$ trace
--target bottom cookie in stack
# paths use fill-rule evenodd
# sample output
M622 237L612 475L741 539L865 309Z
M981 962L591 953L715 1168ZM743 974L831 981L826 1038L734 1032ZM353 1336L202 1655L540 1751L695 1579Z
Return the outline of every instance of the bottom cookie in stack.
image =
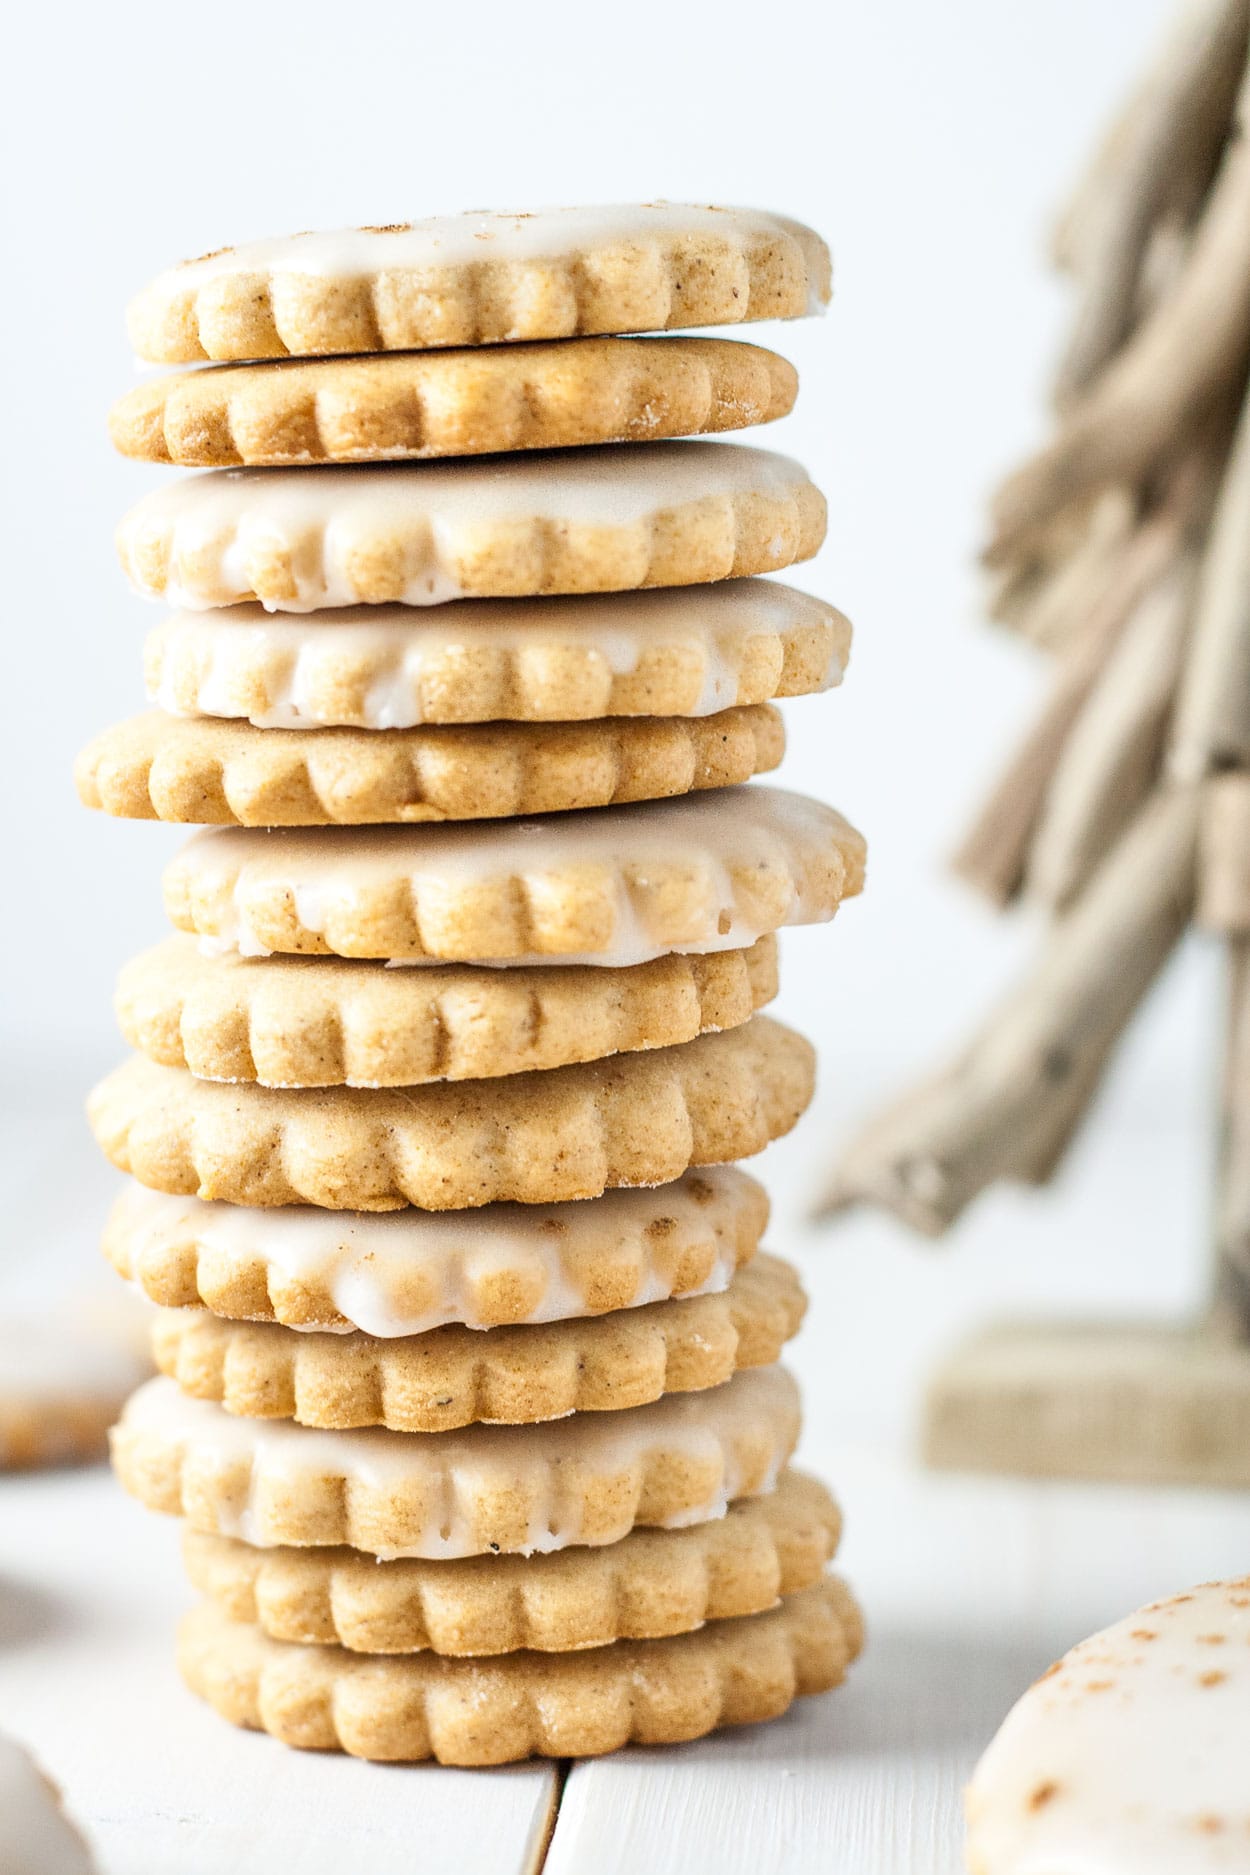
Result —
M429 1653L403 1657L353 1654L336 1646L310 1646L273 1641L255 1624L233 1622L209 1603L192 1612L181 1629L178 1658L186 1683L227 1719L305 1749L341 1749L352 1755L382 1761L435 1759L444 1764L480 1767L534 1756L587 1757L635 1744L670 1744L698 1738L720 1727L778 1717L797 1697L826 1691L838 1684L860 1645L859 1613L844 1583L833 1577L788 1596L769 1612L711 1621L698 1631L650 1641L620 1641L589 1650L558 1654L529 1651L463 1660Z
M150 1198L124 1200L109 1236L113 1259L149 1286L231 1294L250 1223L250 1288L291 1284L291 1230L303 1228L302 1296L322 1320L363 1284L383 1317L440 1324L400 1337L232 1320L193 1307L163 1312L154 1338L163 1375L135 1394L113 1438L120 1480L149 1507L185 1516L188 1573L207 1599L184 1623L179 1656L186 1681L228 1719L308 1748L339 1748L361 1757L491 1765L534 1754L588 1756L630 1743L675 1742L782 1712L797 1696L835 1686L860 1645L860 1618L844 1585L823 1573L839 1539L839 1513L822 1485L786 1469L800 1430L797 1388L776 1359L802 1318L803 1295L789 1265L753 1250L766 1214L759 1188L734 1170L667 1189L539 1210L418 1221L427 1272L441 1275L440 1294L404 1301L404 1259L386 1220L290 1216ZM483 1329L474 1295L494 1312L528 1315ZM589 1312L605 1295L661 1299ZM447 1295L457 1295L460 1321L446 1322Z

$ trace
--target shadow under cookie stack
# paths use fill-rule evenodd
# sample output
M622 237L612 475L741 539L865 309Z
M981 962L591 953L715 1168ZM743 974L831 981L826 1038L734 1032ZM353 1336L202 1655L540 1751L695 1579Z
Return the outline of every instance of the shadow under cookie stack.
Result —
M800 466L762 449L678 439L765 423L790 409L797 379L785 360L741 341L618 335L805 314L829 298L828 251L808 229L760 212L660 206L439 220L230 248L162 275L130 309L134 347L148 362L220 366L153 378L114 407L111 434L127 456L211 470L150 494L121 523L120 558L134 587L177 608L147 643L150 712L104 734L78 760L83 801L119 815L203 824L164 877L174 936L125 968L116 1006L134 1057L93 1093L98 1142L130 1181L107 1227L108 1258L156 1302L157 1377L133 1396L113 1437L114 1464L127 1491L185 1520L187 1571L204 1598L180 1633L182 1674L225 1717L301 1746L468 1765L675 1741L773 1714L840 1681L860 1642L855 1602L827 1568L840 1521L825 1487L787 1467L800 1429L797 1391L778 1358L804 1312L795 1271L761 1249L766 1195L736 1164L792 1127L812 1093L812 1049L770 1017L779 927L825 920L863 884L863 841L831 808L750 780L783 754L775 697L822 691L843 674L850 628L826 603L755 576L810 558L824 537L825 503Z

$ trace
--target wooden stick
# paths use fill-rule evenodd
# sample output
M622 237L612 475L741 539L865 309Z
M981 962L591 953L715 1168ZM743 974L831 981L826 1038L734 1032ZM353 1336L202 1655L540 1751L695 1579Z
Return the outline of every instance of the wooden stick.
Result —
M1228 942L1227 1037L1222 1086L1220 1154L1216 1228L1217 1268L1214 1311L1216 1323L1238 1339L1250 1339L1250 939L1240 935Z
M1140 306L1138 288L1152 231L1168 208L1188 210L1201 198L1227 132L1239 77L1246 60L1250 13L1249 0L1203 0L1185 13L1168 52L1124 128L1119 158L1090 198L1083 235L1082 296L1071 335L1057 371L1056 402L1067 406L1102 371L1130 330Z
M1137 817L1073 909L1054 928L1036 968L996 1010L965 1053L952 1067L876 1121L852 1144L817 1209L822 1216L869 1199L883 1205L923 1232L935 1235L946 1229L981 1190L1003 1176L1030 1179L1049 1174L1055 1163L1056 1141L1066 1137L1093 1093L1113 1046L1187 924L1192 904L1198 807L1195 789L1160 789Z
M1189 525L1204 472L1195 462L1179 470L1167 499L1140 528L1118 561L1115 580L1107 580L1097 602L1081 620L1081 632L1061 667L1054 688L1036 722L953 857L954 872L1000 907L1010 902L1023 885L1029 850L1048 790L1067 741L1127 620L1146 594L1164 578Z
M1250 140L1243 134L1250 111L1250 81L1243 81L1236 108L1236 129L1195 235L1190 260L1177 286L1127 344L1066 421L1054 442L1006 481L992 507L993 536L984 556L988 565L1000 565L1012 558L1064 508L1105 483L1140 480L1189 437L1222 394L1243 378L1250 345Z
M1250 765L1250 398L1245 405L1217 505L1209 544L1202 566L1191 649L1178 703L1170 757L1171 770L1179 780L1195 780L1222 767Z
M1037 822L1026 873L1026 888L1032 897L1053 910L1063 910L1072 902L1146 797L1158 773L1192 607L1198 564L1196 552L1184 551L1156 584L1143 596L1091 686L1063 748Z
M1171 59L1174 41L1181 28L1173 21L1107 128L1055 218L1050 238L1050 259L1059 271L1078 274L1088 253L1098 221L1097 206L1108 190L1115 187L1116 177L1136 139L1140 120L1154 114L1156 95L1166 82L1166 69Z
M1113 488L1101 491L1083 514L1075 518L1079 525L1065 526L1059 539L1047 545L1045 553L1003 570L989 596L989 615L1045 650L1062 650L1078 634L1088 613L1098 607L1119 579L1124 553L1128 551L1140 517L1141 503L1134 490Z
M1226 935L1250 938L1250 774L1232 772L1209 780L1203 790L1199 847L1198 920L1204 928Z

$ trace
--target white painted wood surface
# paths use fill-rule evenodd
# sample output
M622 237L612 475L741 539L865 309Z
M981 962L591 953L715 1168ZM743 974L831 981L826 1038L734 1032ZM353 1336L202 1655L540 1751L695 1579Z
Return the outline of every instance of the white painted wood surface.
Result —
M842 1565L867 1608L869 1646L845 1688L774 1725L662 1753L634 1752L570 1771L546 1858L547 1875L804 1875L953 1875L961 1866L960 1789L981 1748L1027 1681L1071 1641L1169 1588L1250 1566L1250 1499L1233 1494L1017 1484L922 1474L904 1456L919 1382L938 1349L974 1321L1034 1299L1050 1312L1137 1295L1143 1305L1172 1308L1196 1273L1180 1225L1196 1216L1197 1152L1178 1182L1176 1137L1143 1119L1139 1136L1121 1144L1134 1175L1104 1146L1065 1201L996 1200L975 1215L957 1252L933 1255L867 1217L817 1246L795 1224L803 1154L776 1153L766 1173L781 1201L772 1245L801 1257L814 1304L794 1359L808 1399L803 1461L833 1482L848 1514ZM519 1875L539 1866L560 1785L544 1766L483 1774L373 1766L296 1753L226 1726L182 1689L172 1662L173 1625L190 1599L177 1555L177 1527L130 1504L103 1469L0 1481L0 1725L32 1744L63 1785L110 1875L272 1875L276 1866L311 1875ZM62 1066L45 1096L27 1080L0 1110L0 1172L9 1200L0 1293L29 1300L99 1268L94 1239L112 1186L63 1090L71 1074Z
M1245 1568L1250 1551L1250 1502L1236 1496L1002 1484L926 1477L876 1448L834 1446L822 1455L853 1518L843 1560L869 1611L870 1645L845 1688L777 1723L667 1752L636 1752L574 1767L565 1786L546 1863L547 1875L628 1875L637 1870L727 1875L820 1869L827 1875L947 1875L960 1867L960 1791L977 1754L1018 1692L1065 1644L1167 1587ZM374 1766L295 1752L229 1728L182 1690L172 1663L172 1627L189 1598L178 1563L176 1527L126 1503L104 1470L0 1481L0 1725L30 1743L64 1787L110 1875L270 1875L274 1866L373 1875L520 1875L539 1866L559 1787L555 1772L543 1766L485 1773Z

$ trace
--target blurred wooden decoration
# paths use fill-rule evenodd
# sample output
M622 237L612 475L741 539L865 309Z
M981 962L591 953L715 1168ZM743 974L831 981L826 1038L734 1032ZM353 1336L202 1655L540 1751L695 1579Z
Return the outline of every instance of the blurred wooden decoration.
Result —
M1190 0L1154 67L1129 100L1059 221L1053 252L1077 290L1077 313L1056 374L1054 437L997 491L986 555L993 618L1053 656L1055 672L1043 710L955 857L958 873L1002 908L1023 897L1046 910L1050 926L1039 959L951 1065L877 1119L851 1144L820 1207L824 1215L866 1200L889 1208L919 1230L937 1236L994 1180L1046 1181L1082 1119L1114 1047L1185 929L1195 921L1226 944L1229 988L1215 1223L1217 1275L1208 1319L1177 1331L1086 1327L992 1330L951 1362L932 1387L927 1446L933 1463L1030 1474L1250 1482L1250 339L1250 0Z

